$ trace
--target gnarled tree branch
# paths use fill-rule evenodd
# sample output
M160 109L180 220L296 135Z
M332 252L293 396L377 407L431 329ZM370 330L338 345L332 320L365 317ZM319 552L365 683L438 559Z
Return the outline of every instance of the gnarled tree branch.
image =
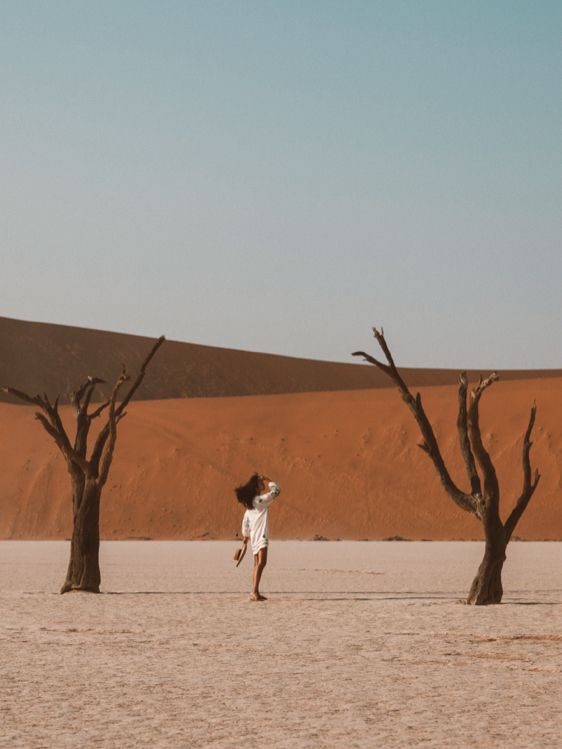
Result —
M431 424L424 410L420 393L413 396L397 369L390 351L385 339L383 330L373 329L373 333L387 360L388 364L384 364L373 357L361 351L353 352L352 356L360 356L368 362L379 368L389 376L399 389L404 400L413 414L420 429L424 441L420 446L428 455L432 461L437 471L443 486L451 498L461 509L474 514L476 513L476 506L472 496L461 491L456 485L449 474L442 456Z
M161 336L154 344L144 360L140 368L139 373L129 389L123 400L115 410L116 417L119 417L144 379L146 368L158 349L165 342L165 337ZM99 472L99 468L102 452L110 432L109 420L100 432L94 445L91 457L91 461L94 472Z
M100 487L104 486L107 480L113 456L117 435L117 423L125 414L117 414L115 406L117 396L119 391L122 386L129 378L125 370L122 373L116 382L111 395L109 405L108 421L109 437L104 447L100 461L100 468L97 480Z
M484 556L467 598L469 604L483 605L501 602L503 591L501 575L506 556L506 547L517 524L535 491L540 479L539 471L535 471L533 479L530 462L531 434L534 426L536 407L532 408L528 426L524 436L522 456L523 470L523 485L521 494L506 522L502 524L499 512L500 488L493 462L483 443L479 419L479 404L482 394L499 378L495 372L480 381L470 394L470 401L467 408L468 382L466 372L462 372L459 380L457 428L461 452L471 488L471 494L462 494L452 481L445 466L431 425L425 413L419 392L414 398L396 368L382 331L374 329L375 337L385 354L388 364L384 364L373 357L363 352L355 352L354 356L360 356L386 373L397 386L415 418L422 434L423 441L419 446L430 456L448 494L459 506L472 512L481 520L484 528L485 546Z
M474 456L472 451L468 434L467 415L467 391L468 385L467 374L464 370L459 378L457 427L461 452L466 469L468 478L470 482L472 495L481 495L481 483L477 471Z
M31 396L24 392L15 388L7 386L2 386L2 392L7 393L27 403L44 408L44 405L40 396L39 395Z
M531 407L529 422L523 440L522 455L523 477L523 485L521 493L514 507L505 523L505 528L507 540L511 538L516 526L524 512L537 487L540 480L540 473L536 468L532 479L531 477L532 473L530 462L530 452L532 445L531 436L535 421L536 413L536 403Z
M46 393L42 395L31 396L23 391L7 386L3 386L1 391L11 394L26 403L32 404L41 409L41 411L36 412L35 416L55 442L63 454L69 465L73 462L79 465L81 464L81 459L72 447L58 411L58 397L52 405Z
M106 400L106 401L101 404L101 405L88 415L89 420L91 421L100 416L103 411L109 406L110 402L110 400Z
M477 386L471 391L468 412L468 428L470 440L474 454L483 475L483 486L487 504L491 503L497 508L499 501L499 485L495 469L490 456L483 444L479 422L479 402L484 391L500 378L495 372L485 379L481 378Z
M66 578L60 593L72 590L99 592L100 577L99 564L99 518L101 494L109 474L117 437L117 423L126 416L125 407L142 381L148 364L165 339L161 337L152 347L142 364L140 371L121 404L117 407L117 399L121 387L129 379L124 370L114 385L110 398L88 413L95 386L104 381L99 378L90 377L72 394L70 399L76 415L76 433L73 447L70 442L58 410L58 397L52 404L47 394L33 396L14 388L3 386L2 390L35 407L35 416L63 454L66 460L71 481L73 526L70 557ZM92 420L100 416L108 406L108 420L96 441L92 458L87 460L87 439Z
M141 365L139 373L129 389L124 399L120 403L116 410L117 415L121 414L142 382L148 365L158 350L165 340L165 336L160 336L154 344L152 348Z
M96 385L104 383L104 379L88 376L85 382L74 392L70 395L70 400L76 411L76 431L74 443L74 448L78 454L84 459L86 455L87 441L92 418L88 415L88 408Z
M97 384L102 384L106 381L100 378L88 376L86 380L77 390L72 392L70 396L70 403L74 406L76 411L85 413L94 389ZM86 396L84 403L82 403L82 398Z

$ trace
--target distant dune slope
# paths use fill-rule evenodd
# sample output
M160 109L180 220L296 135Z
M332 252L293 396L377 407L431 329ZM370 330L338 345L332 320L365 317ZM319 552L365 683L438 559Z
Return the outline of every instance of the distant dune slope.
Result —
M461 539L481 537L479 522L459 509L446 497L427 457L415 444L420 440L415 423L394 388L378 390L137 402L122 423L112 472L102 499L102 533L104 538L232 538L238 532L243 509L234 500L233 487L256 469L271 474L282 486L282 495L271 511L272 538L384 538L397 535L419 539ZM531 404L536 397L538 410L532 460L544 476L516 535L531 539L562 539L562 378L499 382L484 395L481 411L483 435L499 470L504 517L521 487L521 444ZM64 538L70 535L69 483L63 460L27 406L0 404L0 537L5 538ZM455 386L422 388L423 398L455 477L463 487L467 485L457 448ZM72 423L70 409L63 407L64 417Z
M167 342L153 362L137 397L142 400L194 397L204 397L363 389L389 386L388 380L372 366L354 363L344 364L241 351L179 342ZM33 393L46 391L50 398L62 394L61 403L68 402L68 394L89 375L97 375L112 384L125 362L130 372L135 372L152 344L152 339L136 336L57 325L21 321L0 317L0 384L7 384ZM402 370L407 381L416 386L456 383L457 370L406 369ZM562 376L562 371L539 370L531 372L513 371L502 373L503 379L515 379L550 376ZM109 385L98 389L95 398L102 399L108 392ZM0 401L15 402L12 398L0 393ZM357 341L349 341L350 351L357 345Z

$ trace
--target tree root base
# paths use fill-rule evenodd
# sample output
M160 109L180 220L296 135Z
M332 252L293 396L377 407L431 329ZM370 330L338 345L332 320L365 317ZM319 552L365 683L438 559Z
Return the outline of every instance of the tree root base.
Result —
M60 594L64 594L70 592L85 592L90 593L99 594L100 592L99 586L82 586L66 585L66 584L60 589Z

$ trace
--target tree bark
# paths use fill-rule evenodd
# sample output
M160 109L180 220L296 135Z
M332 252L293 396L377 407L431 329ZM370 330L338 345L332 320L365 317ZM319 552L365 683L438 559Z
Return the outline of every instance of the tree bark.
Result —
M110 398L92 411L88 411L95 386L104 380L91 376L72 394L70 399L76 414L76 434L72 444L58 412L58 397L52 404L46 394L33 396L9 386L1 386L2 390L38 408L35 416L55 442L65 458L71 479L73 504L73 529L70 558L66 578L60 593L77 590L99 593L100 579L99 556L100 537L99 528L99 516L101 492L107 480L113 457L117 436L117 423L127 414L124 410L144 378L147 366L165 340L163 335L154 344L142 364L139 372L120 405L115 406L119 390L129 378L124 367L113 388ZM109 408L108 420L98 435L91 457L87 459L87 440L92 421L100 416L105 408Z
M467 600L467 604L478 605L499 604L503 598L502 571L506 556L507 539L504 527L498 517L493 517L490 522L484 522L485 537L485 553L476 576L473 581Z
M431 459L446 491L454 502L463 509L473 514L483 523L485 536L485 554L471 587L467 600L468 604L483 605L500 603L503 595L502 580L502 571L506 556L506 548L517 524L535 491L540 479L538 470L532 475L530 460L531 436L535 420L536 406L532 407L529 422L523 440L522 462L524 478L521 494L504 525L500 518L500 488L493 462L483 443L479 421L479 401L485 390L498 380L497 372L486 378L482 378L470 394L470 404L467 408L468 381L466 372L462 372L459 379L457 427L461 452L471 487L470 492L462 492L453 481L441 454L433 428L425 412L419 392L414 398L397 369L382 330L373 329L374 335L387 360L386 364L362 351L353 352L353 356L360 356L383 372L394 382L418 423L423 439L420 446Z
M73 530L69 563L65 582L61 589L61 593L76 590L98 593L101 579L99 560L100 535L99 528L99 512L101 492L101 488L95 480L87 478L85 482L73 481L74 492L73 501Z

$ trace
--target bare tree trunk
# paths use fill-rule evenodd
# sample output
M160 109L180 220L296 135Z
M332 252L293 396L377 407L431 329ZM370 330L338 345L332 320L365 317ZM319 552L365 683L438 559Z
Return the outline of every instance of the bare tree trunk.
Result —
M101 488L96 481L91 479L85 481L81 493L79 484L75 484L76 493L73 498L73 531L71 543L70 559L65 582L61 589L61 594L73 590L78 590L98 593L101 579L99 563L99 548L100 544L99 521L99 512L101 492Z
M420 394L414 397L397 369L382 330L373 328L374 335L387 359L386 364L362 351L354 352L353 356L359 356L385 373L395 383L418 423L423 439L419 446L431 459L447 493L458 506L476 516L483 524L485 536L485 554L471 587L467 600L467 604L482 605L501 603L503 593L502 571L506 556L506 548L516 526L538 486L540 475L536 469L533 477L530 463L531 437L536 415L536 405L532 406L528 424L523 440L522 458L523 476L523 485L521 493L505 524L501 521L499 508L500 500L500 488L493 462L483 443L479 421L479 402L482 395L498 378L496 372L481 381L471 390L469 406L467 406L468 381L466 372L461 373L459 380L457 428L462 456L471 488L469 492L464 492L456 485L448 471L431 424L425 412Z
M9 386L2 386L2 390L40 409L34 414L65 457L72 484L73 514L73 529L70 558L65 581L60 593L76 590L99 593L100 579L99 556L100 535L99 526L100 498L111 467L117 436L117 424L126 414L125 409L145 376L146 368L165 338L161 336L155 343L143 362L137 376L120 404L116 405L118 393L123 384L130 379L124 367L113 388L111 397L93 410L89 409L95 385L104 381L91 375L70 397L76 413L76 435L72 442L64 426L58 410L59 398L52 404L46 394L33 396ZM89 460L87 456L87 444L90 427L93 420L99 417L109 407L107 424L100 430Z
M476 576L473 581L467 600L467 604L480 605L496 604L501 602L503 594L502 577L502 571L506 556L507 541L504 527L497 516L490 523L484 522L485 538L485 553Z

